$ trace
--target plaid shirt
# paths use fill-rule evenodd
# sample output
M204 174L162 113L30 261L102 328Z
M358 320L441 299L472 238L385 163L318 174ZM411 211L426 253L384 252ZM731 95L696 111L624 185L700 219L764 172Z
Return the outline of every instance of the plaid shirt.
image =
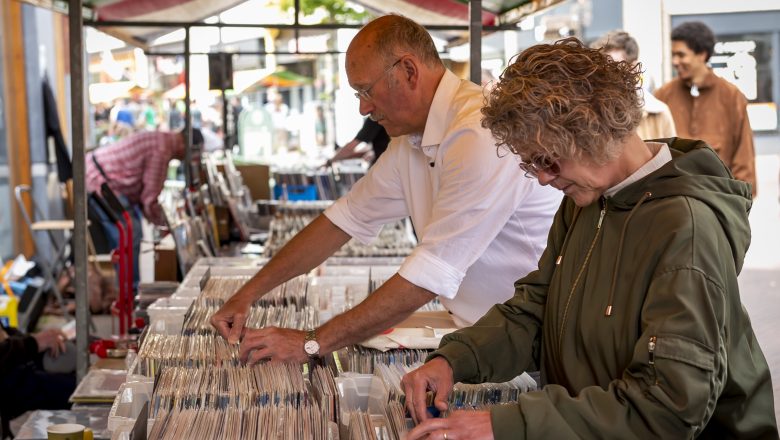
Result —
M108 185L115 193L125 195L131 204L141 205L145 218L156 224L164 224L161 208L157 199L162 189L167 173L168 163L172 158L183 158L184 146L182 135L176 132L140 132L127 137L111 145L94 150L88 154L85 162L87 191L100 193L100 187L106 180L95 165L91 156L93 154L108 177Z

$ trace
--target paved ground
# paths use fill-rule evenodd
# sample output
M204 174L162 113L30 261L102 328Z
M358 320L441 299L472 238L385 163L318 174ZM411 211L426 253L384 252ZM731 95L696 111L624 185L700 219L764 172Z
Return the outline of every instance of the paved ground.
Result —
M778 171L780 167L780 154L760 154L757 159L757 169L759 184L759 194L754 203L750 216L752 232L752 243L747 255L744 267L739 279L743 303L748 311L758 338L771 369L774 389L776 416L780 416L780 340L777 336L780 332L780 203L778 203Z

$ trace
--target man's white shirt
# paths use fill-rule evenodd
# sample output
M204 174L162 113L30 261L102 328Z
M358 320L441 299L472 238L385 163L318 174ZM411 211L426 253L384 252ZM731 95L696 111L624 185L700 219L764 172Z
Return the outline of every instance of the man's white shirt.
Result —
M387 150L350 192L326 210L325 214L334 224L359 241L367 243L376 237L384 224L410 216L420 242L398 270L401 277L436 294L460 327L472 324L493 305L507 300L514 294L514 282L536 268L540 256L546 245L549 228L562 196L560 192L525 177L512 154L498 152L490 132L481 126L482 89L473 83L460 79L447 69L439 84L422 135L410 135L393 138Z

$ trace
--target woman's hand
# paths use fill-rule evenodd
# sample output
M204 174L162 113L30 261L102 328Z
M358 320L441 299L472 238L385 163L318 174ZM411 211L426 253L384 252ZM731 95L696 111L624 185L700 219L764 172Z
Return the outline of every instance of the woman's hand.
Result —
M410 431L406 438L408 440L423 439L438 440L493 440L492 423L489 411L456 411L446 418L430 418L419 424L414 429Z
M32 335L37 343L39 352L49 351L52 357L58 357L60 354L65 352L66 348L65 342L67 338L65 334L60 329L47 329Z
M436 357L417 369L405 375L401 382L406 398L406 406L416 423L420 423L430 417L427 411L427 390L434 391L434 406L439 410L444 412L447 408L447 402L453 386L453 371L447 360L443 357Z

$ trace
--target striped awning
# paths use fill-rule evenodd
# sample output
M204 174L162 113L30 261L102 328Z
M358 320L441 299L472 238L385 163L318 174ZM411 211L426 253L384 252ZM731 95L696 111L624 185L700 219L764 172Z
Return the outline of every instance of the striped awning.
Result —
M92 8L95 21L114 21L153 22L173 21L180 22L199 22L244 2L244 0L85 0L84 5ZM148 27L100 27L100 30L121 39L130 44L145 48L156 38L172 31L172 28L150 26Z
M179 22L200 22L246 1L247 0L84 0L83 5L92 11L91 18L94 22L107 21L126 21L150 23L149 27L100 27L100 30L119 38L130 44L147 49L154 39L171 31L173 29L153 26L154 22L172 21ZM429 25L469 25L469 0L350 0L361 5L378 15L389 13L398 13L411 18L422 24ZM517 22L526 16L547 8L566 0L481 0L482 24L486 26ZM66 3L61 0L21 0L40 6L61 11Z

